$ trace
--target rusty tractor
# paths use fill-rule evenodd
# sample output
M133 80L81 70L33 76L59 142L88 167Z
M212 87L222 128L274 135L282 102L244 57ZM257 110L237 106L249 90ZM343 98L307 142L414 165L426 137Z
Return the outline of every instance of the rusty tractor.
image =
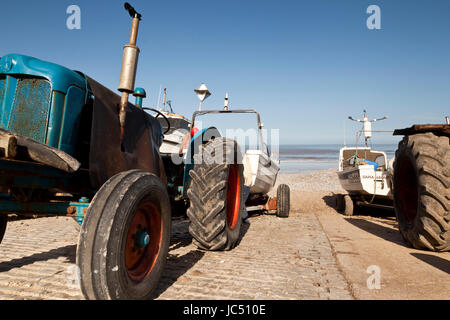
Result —
M119 88L121 97L83 73L34 58L17 54L4 55L0 61L0 242L6 229L8 214L26 215L45 215L72 216L81 226L76 258L79 269L81 291L87 299L150 299L163 272L169 247L174 184L180 183L185 195L189 186L189 179L183 180L196 165L176 167L166 167L159 151L165 133L159 120L169 121L159 110L154 118L141 105L143 92L134 88L139 49L136 45L139 25L142 16L126 2L125 7L132 19L130 41L124 48ZM203 235L211 242L203 249L216 250L230 249L237 244L243 211L242 180L242 167L234 157L231 162L221 165L204 163L198 165L197 174L205 174L217 170L215 195L214 219L220 220L222 228L213 230L210 235ZM209 129L191 138L191 145L208 144L205 148L225 150L227 146L236 149L236 143L213 134ZM128 103L130 93L136 96L136 104Z

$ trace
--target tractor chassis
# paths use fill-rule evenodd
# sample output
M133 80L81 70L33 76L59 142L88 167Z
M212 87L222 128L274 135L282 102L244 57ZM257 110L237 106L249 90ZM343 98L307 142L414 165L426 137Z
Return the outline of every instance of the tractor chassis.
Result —
M85 181L89 181L88 173L82 170L79 172L70 174L51 167L32 162L1 159L0 162L0 214L15 214L23 216L68 216L72 217L81 225L85 214L89 204L89 199L96 193L90 189ZM58 196L54 196L47 192L52 189L52 193L60 194Z

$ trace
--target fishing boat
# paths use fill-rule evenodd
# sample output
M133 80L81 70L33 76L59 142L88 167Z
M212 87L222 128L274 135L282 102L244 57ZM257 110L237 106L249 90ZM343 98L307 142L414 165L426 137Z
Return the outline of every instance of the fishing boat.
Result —
M175 113L172 108L170 100L166 102L166 89L164 89L163 104L162 108L157 107L157 112L163 117L157 117L163 129L164 135L162 143L160 147L160 152L164 163L172 161L172 155L181 155L186 162L188 155L192 154L188 151L190 144L190 139L194 139L198 131L195 120L196 116L208 114L222 114L226 113L241 114L255 114L258 137L259 142L256 148L246 150L242 160L243 166L244 184L247 190L248 202L247 211L251 206L254 210L265 209L271 211L276 209L278 217L287 217L289 214L289 188L285 185L280 185L277 190L277 198L270 199L268 194L274 187L280 169L279 160L270 154L268 146L264 143L262 131L263 125L261 122L259 113L254 109L228 110L228 93L225 99L225 105L223 110L201 110L201 103L198 111L193 114L192 121L181 115ZM173 175L187 179L186 172L183 173L184 167L183 162L176 165L167 165L164 167L178 173ZM283 199L282 205L277 201L278 197ZM213 131L218 129L212 127ZM195 91L200 91L201 88Z
M164 88L163 103L161 109L158 105L157 109L162 115L164 117L157 117L163 129L164 134L163 141L160 147L160 153L163 155L179 154L183 152L183 147L187 146L187 141L191 123L188 118L182 115L178 114L173 111L172 104L170 100L166 100L166 94L167 96L166 88Z
M243 162L244 166L244 173L245 183L250 189L250 194L266 194L270 192L275 184L279 170L279 162L271 158L266 151L255 149L257 150L247 150L245 154Z
M387 117L377 119L369 120L365 109L362 119L355 119L349 117L350 120L361 122L363 126L362 130L358 131L356 141L358 141L361 133L364 133L365 143L364 147L344 147L340 149L339 158L339 167L337 173L342 188L346 190L348 194L337 196L337 206L340 211L347 215L353 215L355 206L364 205L378 207L392 207L392 202L393 198L392 189L393 159L388 160L386 153L382 151L372 149L369 145L369 141L372 136L371 123L387 119Z
M267 145L264 141L262 131L263 125L261 122L260 114L254 109L229 109L228 104L228 92L225 97L224 108L217 110L201 110L201 103L199 110L195 112L192 118L192 125L195 129L195 120L197 116L209 114L215 114L219 115L228 114L241 114L242 116L252 114L256 115L256 124L258 139L258 143L256 147L248 148L243 155L243 160L242 158L244 182L246 197L246 211L258 211L263 210L271 212L275 210L278 217L288 217L290 204L290 190L288 186L284 184L280 184L277 189L277 196L273 198L269 197L268 193L272 190L275 185L280 168L278 159L272 154L271 154ZM199 98L201 102L203 97L199 93Z

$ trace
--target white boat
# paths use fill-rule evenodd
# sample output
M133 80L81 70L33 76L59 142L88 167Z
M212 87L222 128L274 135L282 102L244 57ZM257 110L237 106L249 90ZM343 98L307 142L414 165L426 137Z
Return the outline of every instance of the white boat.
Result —
M274 187L280 169L279 160L270 154L267 145L263 142L262 126L259 113L252 109L229 110L227 105L228 97L225 98L225 106L223 110L206 110L193 112L192 121L181 115L174 113L169 102L166 109L166 90L164 90L163 108L158 109L157 113L160 113L162 117L158 117L164 133L163 141L160 147L160 152L164 161L170 161L170 157L174 154L183 155L185 163L191 140L195 133L196 127L195 117L199 115L231 113L252 114L256 114L256 121L259 142L256 149L250 149L246 150L243 158L244 173L244 184L248 189L248 197L253 208L258 206L262 209L273 210L272 206L262 207L269 202L272 204L277 202L270 202L268 194ZM282 195L285 203L289 203L289 188L285 185L277 191L277 196ZM287 217L289 213L289 206L288 206L277 213L281 217ZM218 130L212 127L213 130Z
M165 120L159 121L163 127L164 134L163 141L160 147L160 154L177 154L183 152L183 146L185 146L189 137L186 135L189 133L190 125L190 121L184 116L172 113L163 110L161 111L168 120L170 124L170 129L166 132L167 128L167 123Z
M279 166L279 160L271 156L267 147L263 140L262 129L263 126L261 122L259 113L253 109L243 109L229 110L227 107L222 110L205 110L195 112L193 116L193 123L195 123L195 117L199 115L210 114L222 114L226 113L241 114L255 114L257 122L256 123L259 143L257 149L246 149L243 159L245 186L249 187L250 194L257 195L266 195L271 191L275 184L280 167Z
M393 195L392 191L393 159L389 160L385 152L371 149L368 144L368 140L372 138L372 132L371 123L377 121L386 119L387 117L371 120L369 120L364 109L364 115L362 120L356 120L351 117L348 119L363 123L363 129L357 132L357 142L359 139L359 134L363 132L365 140L365 147L344 147L340 149L339 158L339 167L337 173L342 188L349 193L346 195L339 195L337 199L337 207L347 215L352 215L355 204L356 205L379 206L384 207L392 205Z
M261 142L258 149L252 149L246 150L243 160L245 185L250 188L250 194L263 194L265 195L271 191L275 184L279 170L279 161L271 157L265 143L263 141L262 126L259 113L252 109L236 110L228 110L228 93L225 98L225 105L224 110L217 111L211 110L201 112L201 114L230 112L229 113L255 113L257 118L258 137ZM174 113L170 101L166 101L166 89L164 89L163 102L163 107L158 110L166 119L159 117L160 122L163 128L164 136L163 141L160 147L160 152L163 156L166 155L186 153L187 143L186 139L191 137L188 134L192 123L186 117ZM168 121L171 125L168 129ZM195 121L195 114L192 119Z
M353 148L344 147L340 149L338 177L342 187L350 193L359 193L363 195L378 196L388 197L392 199L391 185L392 171L388 166L388 160L385 152L372 150L369 147Z
M270 192L274 186L276 181L279 170L279 163L275 159L271 159L266 152L259 150L247 150L245 154L243 162L244 168L245 185L250 188L250 194L266 194Z

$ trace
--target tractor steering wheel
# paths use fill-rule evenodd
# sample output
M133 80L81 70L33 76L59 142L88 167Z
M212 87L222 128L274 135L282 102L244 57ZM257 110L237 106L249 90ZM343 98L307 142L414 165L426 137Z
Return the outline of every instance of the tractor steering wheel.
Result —
M163 134L165 134L170 131L171 126L169 121L167 117L162 113L158 110L151 108L145 107L141 108L144 110L148 110L153 111L157 113L157 116L154 118L158 118L161 115L167 123L168 126L166 130Z

